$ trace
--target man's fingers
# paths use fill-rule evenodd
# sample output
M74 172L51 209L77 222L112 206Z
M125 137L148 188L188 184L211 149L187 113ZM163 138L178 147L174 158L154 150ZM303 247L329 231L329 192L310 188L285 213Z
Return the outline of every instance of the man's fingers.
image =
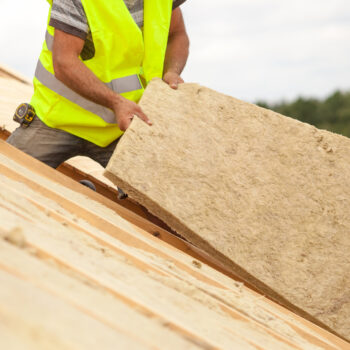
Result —
M152 123L149 119L141 109L139 109L139 110L135 115L141 119L149 125L152 125Z
M118 125L120 130L122 131L126 131L130 124L132 120L132 118L126 118L121 121L120 122Z
M171 79L169 83L168 83L171 88L176 90L178 87L179 82L180 82L178 78L177 77L172 79Z
M178 90L178 85L182 83L184 83L183 79L179 76L172 78L168 83L171 88L176 90L177 88Z
M152 125L152 123L145 114L139 106L134 102L123 98L121 101L120 105L117 105L117 109L114 111L116 118L116 120L120 129L120 130L125 131L130 126L132 119L136 116L142 120L149 125Z
M178 84L177 80L174 80L170 82L169 85L171 88L176 90L178 88Z

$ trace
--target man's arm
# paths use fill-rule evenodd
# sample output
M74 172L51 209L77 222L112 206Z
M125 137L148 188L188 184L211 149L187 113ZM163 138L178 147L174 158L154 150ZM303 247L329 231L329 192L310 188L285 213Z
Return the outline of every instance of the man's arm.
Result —
M173 89L177 89L179 83L183 83L184 81L180 76L186 64L189 53L189 39L186 31L182 14L181 10L178 6L172 13L171 23L170 28L167 49L164 64L164 69L163 80L170 85Z
M96 103L111 109L114 112L119 128L124 131L128 128L134 115L136 115L150 125L150 121L137 104L126 99L109 88L104 84L80 61L79 57L84 45L84 40L78 37L66 33L55 28L53 51L53 64L56 78L61 81L70 88L84 97Z

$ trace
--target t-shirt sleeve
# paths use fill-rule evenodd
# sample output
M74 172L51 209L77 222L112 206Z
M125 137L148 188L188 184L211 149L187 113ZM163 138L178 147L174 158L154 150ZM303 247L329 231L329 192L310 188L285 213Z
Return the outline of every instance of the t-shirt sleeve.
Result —
M173 0L173 9L177 8L178 7L183 4L186 0Z
M89 32L89 27L87 21L86 15L82 5L81 0L53 0L49 25L55 28L78 37L85 40Z
M84 40L86 39L89 32L89 28L86 16L81 0L53 0L49 25L55 28L76 36ZM173 0L173 10L182 4L187 0Z

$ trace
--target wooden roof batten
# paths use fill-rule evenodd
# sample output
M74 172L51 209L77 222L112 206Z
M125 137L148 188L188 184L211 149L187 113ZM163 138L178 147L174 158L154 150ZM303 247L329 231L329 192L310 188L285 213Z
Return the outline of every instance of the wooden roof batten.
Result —
M27 85L31 86L32 84L31 80L29 79L25 76L7 66L3 64L0 64L0 77L6 78L8 79L12 79L24 84Z

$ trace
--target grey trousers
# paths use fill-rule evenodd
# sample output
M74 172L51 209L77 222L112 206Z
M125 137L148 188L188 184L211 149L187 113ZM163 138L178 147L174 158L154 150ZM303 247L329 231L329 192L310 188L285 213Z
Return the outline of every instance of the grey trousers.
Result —
M89 157L105 167L106 167L109 160L119 140L118 139L105 148L96 145L88 141L66 132L62 130L47 127L37 116L33 121L27 128L19 127L15 130L7 140L7 142L15 147L48 165L53 168L57 168L63 162L75 156L85 156Z

